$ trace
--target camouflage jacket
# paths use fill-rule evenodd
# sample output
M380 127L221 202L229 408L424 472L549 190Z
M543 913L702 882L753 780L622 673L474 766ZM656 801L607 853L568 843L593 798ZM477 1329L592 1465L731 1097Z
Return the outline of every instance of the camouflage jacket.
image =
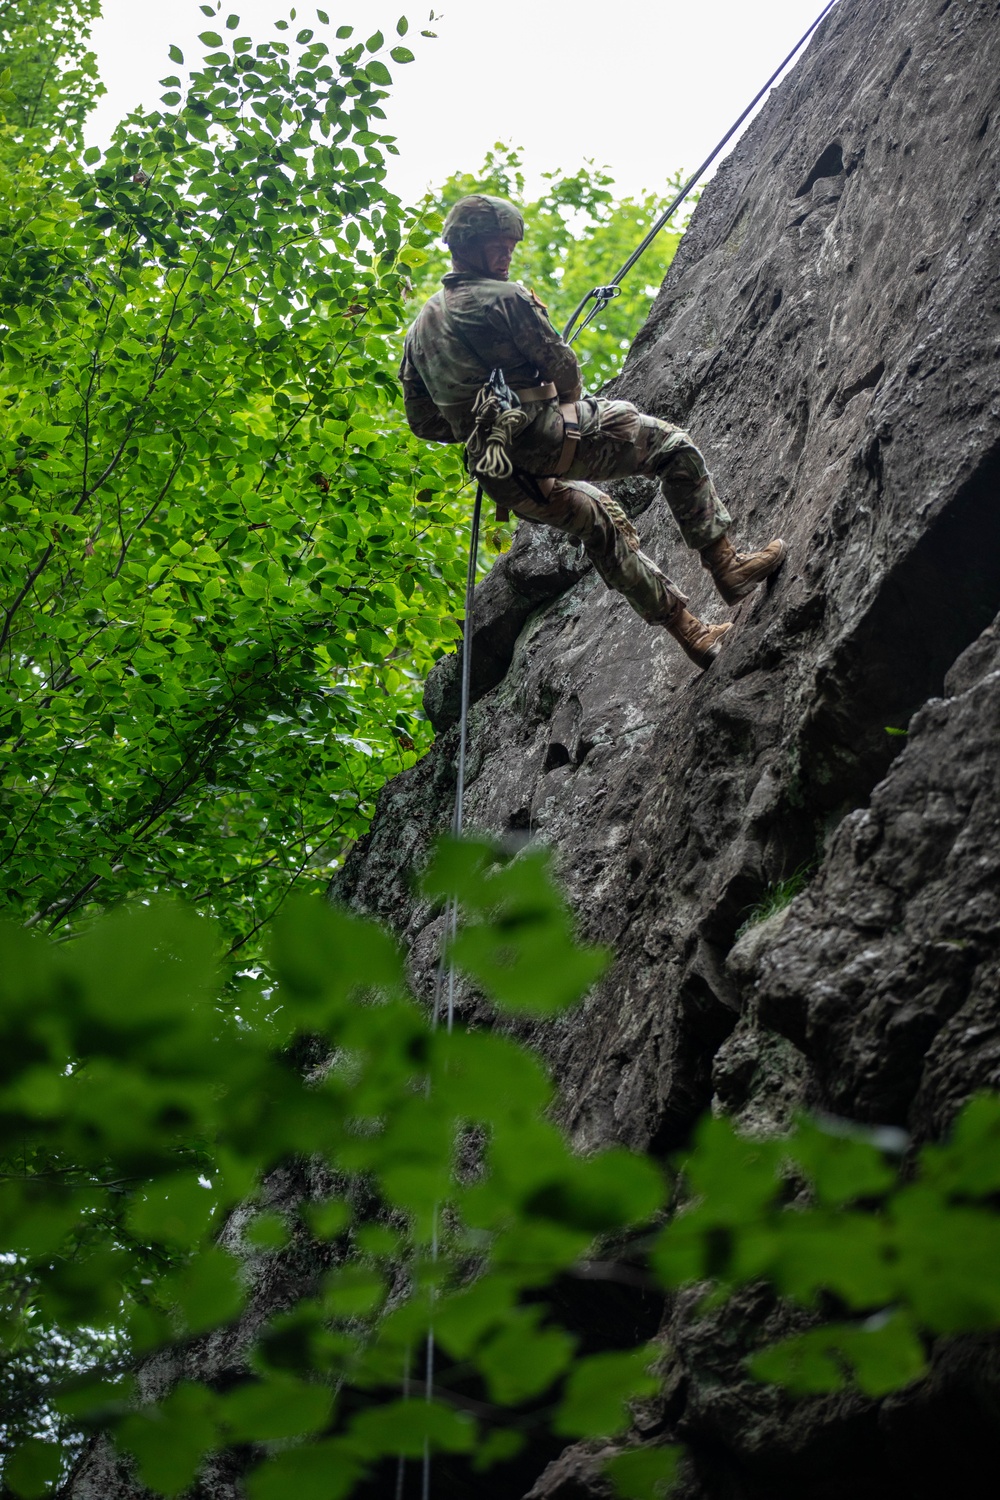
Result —
M529 388L550 381L556 385L561 401L579 396L580 371L574 352L561 339L539 299L522 285L467 272L452 272L444 276L442 289L427 301L408 332L400 372L407 418L412 431L420 437L444 442L465 441L472 428L472 406L476 395L495 367L501 367L511 388Z

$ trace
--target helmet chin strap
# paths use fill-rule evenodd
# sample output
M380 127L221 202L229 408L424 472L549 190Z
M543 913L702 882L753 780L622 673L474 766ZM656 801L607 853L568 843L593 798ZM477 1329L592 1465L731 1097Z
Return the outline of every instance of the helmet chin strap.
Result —
M472 259L469 252L473 248L475 241L471 244L463 247L461 253L455 250L451 252L454 269L460 272L465 271L470 271L490 279L507 280L508 274L499 274L491 271L482 262Z

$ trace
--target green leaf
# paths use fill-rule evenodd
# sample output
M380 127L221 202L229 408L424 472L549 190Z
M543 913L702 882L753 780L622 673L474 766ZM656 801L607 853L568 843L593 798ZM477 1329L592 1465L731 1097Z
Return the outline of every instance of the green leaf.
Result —
M646 1221L664 1205L664 1182L654 1164L621 1148L612 1148L590 1158L568 1160L560 1174L538 1185L524 1201L527 1213L597 1233Z
M853 1381L867 1395L878 1398L925 1376L928 1367L922 1346L908 1317L897 1314L876 1316L863 1325L829 1324L786 1339L753 1356L748 1362L751 1372L759 1379L780 1384L795 1395L817 1394L842 1389Z
M366 77L373 83L380 86L389 86L392 82L391 75L383 63L377 60L373 60L366 65L364 71Z
M214 1447L216 1439L214 1416L215 1398L203 1386L183 1382L158 1407L146 1408L125 1418L116 1431L117 1444L135 1457L143 1483L159 1494L170 1496L181 1494L192 1482L203 1459Z
M175 45L171 44L168 49L168 54L171 60L179 64L184 64L184 56L181 50Z
M61 1467L61 1451L57 1444L36 1438L27 1438L5 1458L4 1467L5 1487L24 1500L33 1500L46 1494L58 1479Z
M288 1228L283 1218L277 1213L266 1212L256 1216L244 1232L244 1238L249 1245L261 1250L277 1250L285 1247L289 1240Z
M206 47L213 48L217 48L221 46L223 42L223 37L218 32L208 31L199 35L199 39Z
M297 1500L343 1500L350 1494L363 1470L363 1465L338 1442L320 1442L277 1454L253 1470L245 1484L250 1500L288 1500L292 1495Z
M987 1195L1000 1189L1000 1095L980 1093L974 1096L963 1108L953 1123L950 1142L925 1146L920 1155L921 1176L940 1191L977 1196Z
M386 1293L386 1284L384 1278L374 1271L359 1265L347 1265L328 1276L324 1293L324 1304L335 1317L353 1317L369 1315L380 1308Z
M630 1448L604 1464L604 1473L610 1478L616 1495L623 1500L658 1500L667 1495L676 1477L683 1451L680 1447Z
M397 34L401 36L405 36L409 28L409 24L407 19L405 16L401 16L397 22L396 27Z
M885 1162L881 1152L860 1134L848 1135L841 1130L833 1133L817 1124L803 1120L789 1143L789 1153L802 1167L812 1181L818 1199L821 1203L840 1205L857 1199L878 1196L890 1189L896 1180L896 1173Z
M141 1239L189 1247L199 1242L207 1232L216 1206L215 1194L200 1183L195 1175L179 1174L163 1179L143 1190L130 1203L127 1215L128 1227Z
M461 1453L473 1452L476 1441L476 1426L468 1416L438 1402L416 1399L390 1402L369 1408L353 1418L349 1431L350 1441L365 1459L377 1459L389 1454L420 1459L427 1443L434 1450Z
M392 938L374 923L341 911L316 898L297 897L287 902L273 925L271 955L287 1004L314 1025L325 1015L335 1015L358 988L398 993L403 981L401 952Z
M540 1395L564 1372L574 1355L576 1341L560 1328L535 1329L536 1315L522 1312L511 1317L509 1323L481 1347L476 1358L477 1367L486 1380L492 1399L502 1404L515 1404Z
M213 1247L203 1251L186 1267L165 1280L163 1287L164 1295L174 1302L189 1334L201 1333L233 1319L239 1314L243 1303L243 1288L240 1280L238 1263L222 1249Z
M333 1401L333 1390L319 1384L273 1375L266 1379L242 1385L220 1399L217 1418L232 1442L255 1442L284 1440L322 1431L329 1423Z
M574 1362L566 1384L566 1390L553 1424L554 1431L568 1437L609 1437L628 1429L631 1419L628 1403L633 1399L654 1394L659 1388L660 1380L649 1372L649 1366L663 1352L652 1347L593 1355Z
M343 26L338 27L335 34L338 39L345 39L350 37L353 33L353 26L341 25Z
M343 1231L351 1221L352 1213L349 1203L338 1200L332 1200L322 1203L305 1205L301 1211L303 1218L313 1235L319 1239L333 1239Z
M891 1273L893 1285L923 1325L938 1333L954 1333L995 1326L1000 1320L1000 1218L992 1207L982 1209L953 1204L919 1181L898 1191L890 1209L890 1240L894 1253Z
M391 49L390 56L395 63L404 64L414 61L414 55L408 48L398 46Z

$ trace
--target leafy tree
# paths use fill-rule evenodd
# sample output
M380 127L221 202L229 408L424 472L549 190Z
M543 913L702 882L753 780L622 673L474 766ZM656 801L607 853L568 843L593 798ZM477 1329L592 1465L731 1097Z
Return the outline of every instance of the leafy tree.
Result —
M100 0L3 0L0 11L0 153L8 154L13 146L23 148L27 143L43 150L55 135L79 145L84 120L98 97L105 92L97 77L93 55L86 49L90 27L100 10Z
M1000 1326L999 1098L981 1096L965 1108L948 1143L927 1148L900 1174L901 1135L805 1121L786 1140L744 1140L726 1120L708 1119L670 1170L619 1147L580 1159L551 1120L552 1086L532 1051L498 1033L437 1030L407 993L396 944L371 923L300 897L275 918L267 978L247 979L238 998L219 986L213 923L167 906L141 907L104 918L74 944L54 944L10 925L0 929L0 1117L5 1139L23 1143L0 1177L0 1231L7 1270L5 1332L90 1330L137 1356L204 1338L239 1317L263 1263L310 1263L315 1272L307 1296L259 1324L224 1389L181 1379L154 1404L134 1406L132 1379L118 1366L63 1384L53 1403L67 1425L110 1430L156 1493L181 1494L211 1451L241 1449L251 1500L348 1495L362 1476L431 1450L476 1468L504 1461L536 1435L625 1439L631 1400L656 1389L657 1344L582 1356L558 1316L557 1280L598 1264L604 1275L650 1273L667 1288L715 1282L714 1296L763 1278L804 1311L804 1332L752 1357L754 1373L806 1393L852 1386L879 1396L924 1375L926 1338ZM443 844L423 883L430 899L460 898L466 915L451 957L504 1014L554 1015L572 1004L600 972L605 955L578 947L540 850L509 859L485 843ZM63 1458L49 1419L8 1458L4 1483L18 1496L46 1494ZM675 1469L678 1451L625 1445L608 1468L619 1495L651 1499ZM270 1172L299 1160L300 1193L269 1194ZM428 1331L438 1350L431 1393L419 1386ZM818 1321L834 1302L839 1322Z
M408 273L440 221L405 209L383 187L385 154L396 147L380 128L390 74L381 33L360 41L326 23L256 46L230 14L201 36L208 55L188 79L167 76L162 110L130 116L105 154L75 151L76 115L52 103L48 54L34 65L36 37L86 20L90 7L50 2L7 25L8 60L30 54L23 85L7 96L0 187L8 209L0 237L0 507L0 718L3 830L0 840L0 899L50 930L71 931L95 909L139 891L176 890L221 920L230 951L250 941L296 879L318 889L344 844L364 827L377 786L427 742L416 694L430 664L457 632L453 616L463 571L458 454L409 441L398 419L391 366ZM94 92L90 57L74 42L71 56ZM401 43L388 49L399 65L412 56Z

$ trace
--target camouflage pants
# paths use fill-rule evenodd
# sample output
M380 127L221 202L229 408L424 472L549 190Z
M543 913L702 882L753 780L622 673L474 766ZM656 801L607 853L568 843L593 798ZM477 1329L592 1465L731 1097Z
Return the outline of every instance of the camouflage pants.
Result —
M573 463L564 476L549 480L563 446L563 421L555 403L540 405L534 419L512 446L511 455L518 473L508 480L489 479L483 486L491 498L523 518L547 524L579 538L606 585L626 597L634 609L649 623L661 622L683 596L654 562L639 551L638 538L620 507L587 479L608 479L639 475L657 479L687 546L700 550L727 532L732 521L716 492L701 454L686 433L667 422L641 413L629 402L587 397L576 405L582 434Z

